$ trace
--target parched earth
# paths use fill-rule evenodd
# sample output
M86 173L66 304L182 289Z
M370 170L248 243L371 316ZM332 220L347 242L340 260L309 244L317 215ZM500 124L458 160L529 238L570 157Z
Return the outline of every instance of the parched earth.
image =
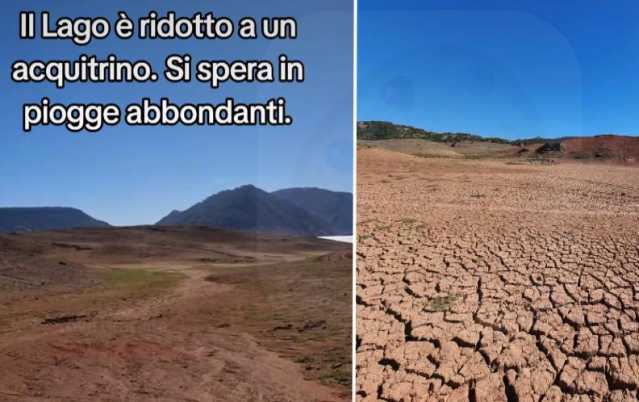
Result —
M0 401L32 402L139 401L175 401L334 402L351 400L352 268L351 245L324 240L251 235L196 227L80 229L76 230L0 236Z
M427 159L376 149L365 149L358 152L358 207L357 350L357 395L359 401L630 401L639 400L639 170L635 167L569 163L541 166L486 160Z

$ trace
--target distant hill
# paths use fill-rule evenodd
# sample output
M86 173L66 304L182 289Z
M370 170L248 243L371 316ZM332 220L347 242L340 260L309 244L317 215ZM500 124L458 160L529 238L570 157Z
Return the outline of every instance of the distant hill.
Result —
M11 232L26 232L65 229L78 228L103 227L109 227L107 223L95 219L78 209L61 207L35 207L31 208L0 208L0 232L8 233Z
M483 141L488 142L508 144L510 141L504 139L493 137L484 137L468 133L450 132L435 132L409 126L396 124L382 121L364 121L358 122L357 131L357 140L364 140L401 139L422 139L437 142Z
M318 218L328 223L335 235L348 235L352 234L353 211L353 197L351 193L343 192L335 192L317 188L290 188L271 193L309 212Z
M498 150L498 154L483 153L483 156L516 157L543 157L567 159L620 161L629 162L639 162L639 137L609 134L593 136L568 136L557 138L547 138L539 137L523 139L509 140L493 137L483 137L467 133L439 132L434 132L408 126L379 121L364 121L358 123L357 137L364 145L371 141L378 141L385 147L403 148L397 144L384 144L379 140L396 140L401 139L424 140L440 143L445 143L454 148L455 152L464 150L457 145L470 143L481 144L499 144L513 146L510 150L505 148Z
M319 201L309 208L301 206L305 203L298 198L299 188L290 193L284 192L279 194L269 193L251 185L247 185L234 189L220 192L191 207L184 211L174 211L159 221L156 225L197 225L227 229L304 236L334 235L351 234L350 226L348 233L344 233L337 222L337 218L345 213L338 208L344 208L342 202L334 203L336 210L327 205L323 207ZM324 197L328 198L327 194L332 192L321 190Z
M634 137L611 135L602 135L600 136L590 137L572 138L561 141L561 152L567 157L578 159L589 159L593 158L598 159L606 159L630 161L636 162L639 161L639 137Z

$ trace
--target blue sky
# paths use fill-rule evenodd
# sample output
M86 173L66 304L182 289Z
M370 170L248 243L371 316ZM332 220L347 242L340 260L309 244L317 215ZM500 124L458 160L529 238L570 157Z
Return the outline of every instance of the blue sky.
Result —
M342 0L291 2L286 1L226 0L207 2L188 0L173 2L112 0L108 1L39 1L3 2L0 18L2 63L0 112L3 128L0 132L0 206L70 206L82 209L91 215L117 225L154 223L173 209L184 209L217 191L251 183L268 190L302 186L313 186L342 191L352 191L352 5ZM307 80L302 84L226 84L216 91L201 83L170 84L162 79L154 84L70 84L62 91L49 84L16 84L10 81L10 64L17 59L74 59L85 53L106 57L111 52L122 58L150 60L156 72L161 73L165 56L172 53L191 53L194 59L276 59L281 52L305 62ZM205 41L123 41L115 37L82 47L75 46L69 41L18 40L19 10L50 11L52 16L107 16L113 22L117 11L124 10L132 17L144 15L153 9L163 14L174 9L178 15L189 15L201 11L232 17L235 22L242 16L293 16L298 20L300 34L296 41ZM123 125L105 129L95 134L72 134L61 128L36 128L29 134L21 134L21 105L38 101L47 95L52 102L117 103L123 106L149 95L154 101L165 95L176 103L195 102L218 103L230 95L243 102L263 101L276 96L286 96L294 124L289 127L130 127Z
M637 115L639 108L639 4L635 1L538 1L488 0L406 1L394 2L368 0L358 2L358 120L385 120L437 131L459 131L509 138L541 136L590 135L606 133L639 135Z

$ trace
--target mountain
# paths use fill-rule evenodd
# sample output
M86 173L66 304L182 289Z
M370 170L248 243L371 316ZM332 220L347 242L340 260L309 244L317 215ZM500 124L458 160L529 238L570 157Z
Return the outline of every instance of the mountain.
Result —
M61 207L35 207L31 208L0 208L0 232L21 232L40 231L61 229L97 227L109 227L107 223L95 219L78 209Z
M196 204L184 211L174 211L159 221L156 225L197 225L236 230L283 234L301 236L336 235L341 233L334 228L334 215L326 217L319 213L311 212L282 196L264 191L252 185L246 185L232 190L222 191Z
M273 192L273 194L305 210L315 216L323 220L329 224L335 235L348 235L352 234L353 211L353 197L351 193L343 192L335 192L317 188L292 188Z

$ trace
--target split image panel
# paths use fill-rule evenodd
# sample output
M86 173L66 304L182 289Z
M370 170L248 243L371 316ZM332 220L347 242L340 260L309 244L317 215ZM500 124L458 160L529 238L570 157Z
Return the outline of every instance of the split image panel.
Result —
M634 113L637 104L635 66L638 60L636 5L620 2L503 2L499 1L401 2L361 1L358 10L357 243L357 277L356 392L358 401L636 401L639 397L639 197L639 141Z

